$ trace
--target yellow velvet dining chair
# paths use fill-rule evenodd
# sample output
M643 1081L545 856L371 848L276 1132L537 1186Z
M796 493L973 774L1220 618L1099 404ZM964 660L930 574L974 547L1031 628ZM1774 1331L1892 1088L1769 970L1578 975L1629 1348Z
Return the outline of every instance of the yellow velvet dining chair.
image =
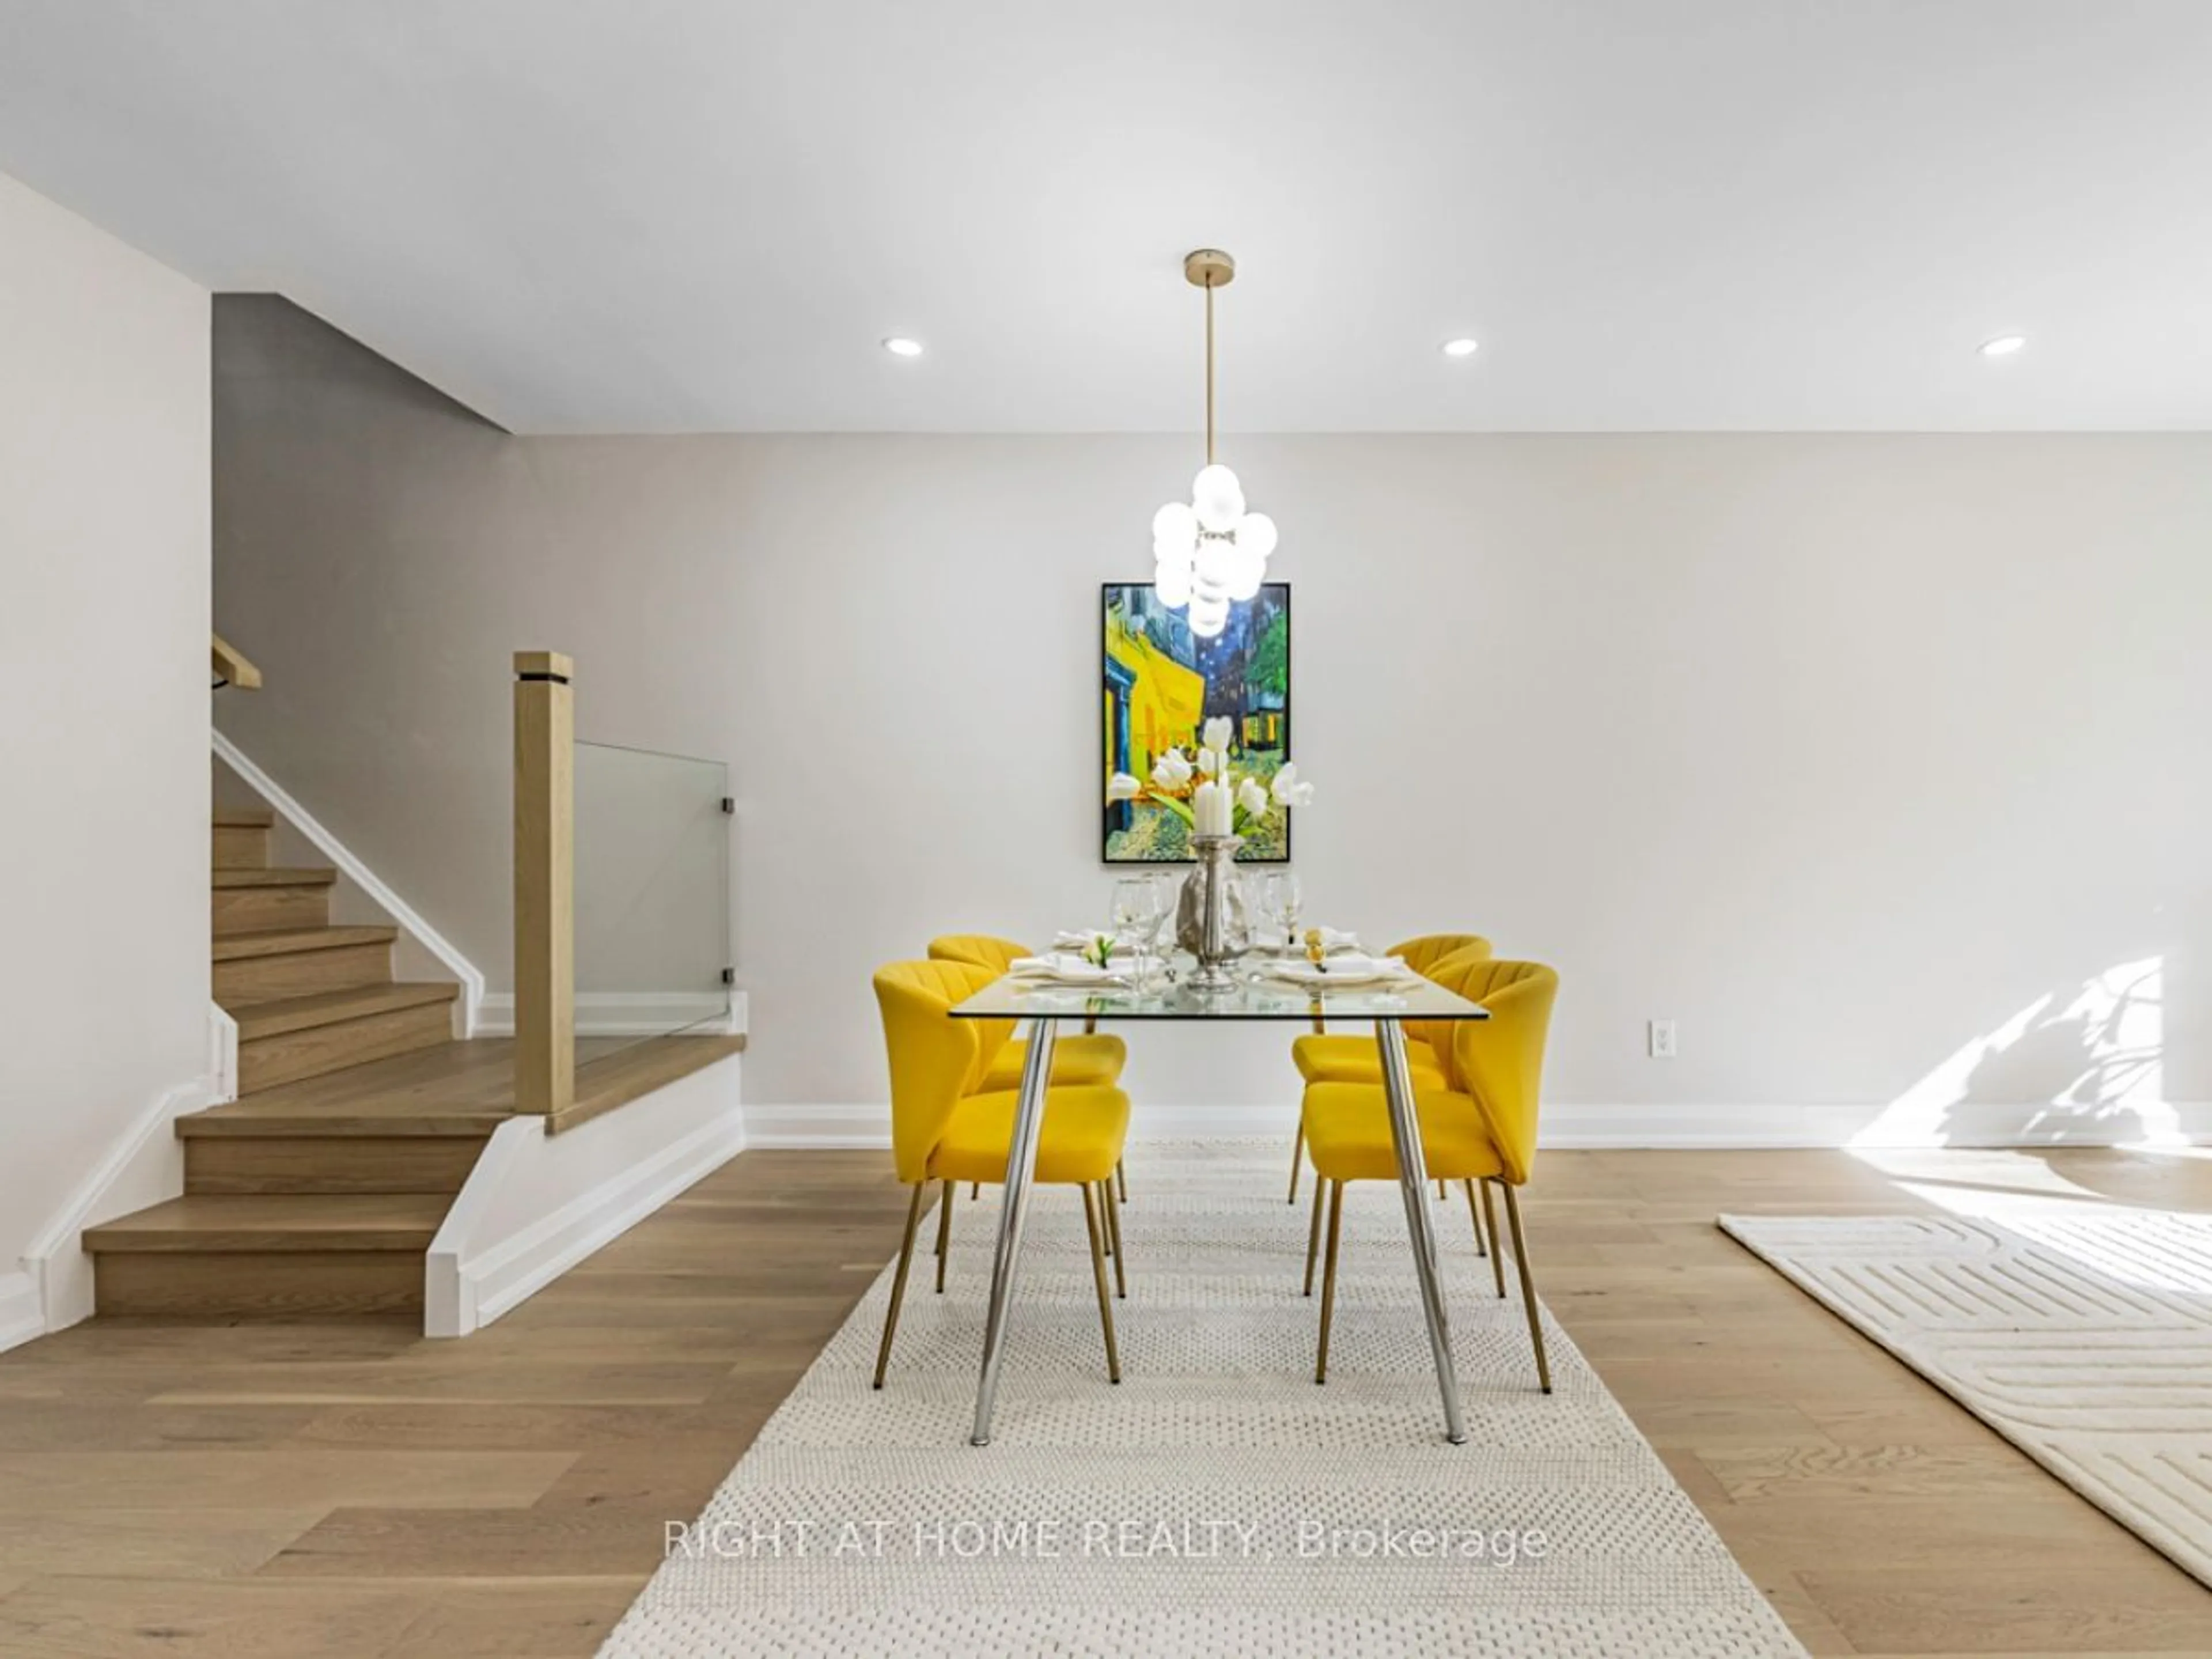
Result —
M1536 1146L1542 1065L1559 977L1544 964L1511 960L1461 959L1439 975L1443 982L1488 1010L1487 1020L1450 1022L1445 1086L1415 1085L1415 1100L1428 1177L1463 1183L1478 1235L1487 1226L1497 1294L1506 1294L1491 1191L1502 1192L1540 1386L1547 1395L1552 1384L1516 1192L1530 1177ZM1382 1085L1320 1081L1307 1085L1302 1113L1309 1152L1324 1192L1316 1194L1316 1237L1324 1193L1328 1202L1328 1233L1315 1380L1325 1382L1345 1184L1354 1180L1397 1180L1396 1155ZM1310 1294L1315 1240L1310 1238L1306 1285ZM1475 1212L1477 1183L1480 1183L1481 1213Z
M1454 1035L1464 1022L1408 1020L1403 1024L1410 1081L1417 1093L1449 1091L1458 1087L1453 1060ZM1476 1000L1490 982L1487 970L1492 963L1488 941L1478 939L1460 952L1427 957L1423 976L1446 990ZM1325 1216L1328 1182L1317 1180L1313 1199L1304 1279L1304 1294L1310 1297ZM1342 1075L1308 1079L1306 1089L1309 1098L1316 1083L1342 1083L1373 1089L1380 1099L1382 1085L1379 1045L1372 1036L1365 1039L1376 1068L1371 1074L1361 1075L1359 1068L1346 1065ZM1465 1182L1478 1256L1495 1256L1497 1243L1495 1222L1475 1206L1474 1182ZM1308 1130L1305 1100L1301 1098L1299 1145L1304 1148ZM1436 1179L1439 1200L1449 1195L1446 1181Z
M1315 1034L1297 1037L1292 1045L1292 1059L1304 1082L1334 1081L1380 1085L1382 1077L1379 1047L1373 1035L1326 1034L1317 1016ZM1401 957L1415 971L1431 978L1437 965L1462 956L1487 958L1492 952L1490 940L1474 933L1437 933L1414 937L1389 948L1388 955ZM1405 1033L1407 1058L1416 1083L1433 1085L1444 1080L1445 1069L1437 1050L1449 1042L1450 1022L1407 1022ZM1304 1130L1302 1120L1294 1143L1287 1203L1297 1203L1304 1149Z
M1095 1018L1086 1019L1083 1034L1059 1036L1054 1043L1050 1081L1053 1085L1110 1085L1117 1083L1127 1060L1127 1045L1119 1036L1097 1033ZM984 934L942 935L930 941L926 951L930 960L963 963L992 969L994 977L1006 973L1014 961L1036 954L1017 941ZM1027 1041L1012 1037L1015 1021L988 1021L984 1046L993 1057L974 1086L977 1092L1018 1089L1026 1057ZM1125 1202L1127 1195L1126 1173L1117 1167L1115 1173L1119 1197ZM971 1188L971 1199L980 1193L979 1186Z
M875 973L873 985L881 1013L890 1073L893 1153L898 1178L913 1190L872 1385L883 1388L928 1185L941 1183L936 1290L944 1291L953 1188L960 1181L997 1183L1006 1179L1018 1091L976 1089L994 1057L989 1028L1007 1023L953 1018L951 1009L1000 976L993 969L954 962L928 961L890 963ZM1130 1113L1127 1096L1110 1084L1049 1085L1036 1146L1035 1182L1078 1187L1084 1206L1110 1382L1120 1382L1120 1367L1105 1268L1105 1247L1110 1237L1120 1290L1126 1296L1126 1272L1111 1179L1122 1152Z

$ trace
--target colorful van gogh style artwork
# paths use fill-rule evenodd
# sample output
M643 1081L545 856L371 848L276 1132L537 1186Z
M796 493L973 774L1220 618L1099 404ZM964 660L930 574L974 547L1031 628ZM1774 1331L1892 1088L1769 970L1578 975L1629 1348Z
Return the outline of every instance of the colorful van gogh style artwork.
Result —
M1103 590L1103 781L1120 772L1151 782L1160 757L1172 750L1192 760L1206 720L1224 717L1233 722L1237 769L1266 784L1291 757L1290 585L1264 584L1252 601L1234 605L1225 629L1214 639L1194 639L1185 615L1161 605L1150 584L1107 584ZM1189 861L1187 818L1155 799L1109 801L1105 806L1102 858L1109 864ZM1290 857L1290 813L1277 807L1247 832L1240 861L1282 862Z

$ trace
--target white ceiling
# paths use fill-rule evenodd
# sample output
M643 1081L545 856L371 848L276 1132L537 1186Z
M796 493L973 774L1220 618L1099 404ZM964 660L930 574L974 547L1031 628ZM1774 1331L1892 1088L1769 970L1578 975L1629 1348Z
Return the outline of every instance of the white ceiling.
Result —
M0 0L0 167L216 289L283 291L509 427L529 431L1186 429L1200 422L1200 300L1179 271L1187 248L1225 246L1242 269L1220 303L1224 430L2212 428L2212 4L2206 0L819 0L777 5L672 0ZM2032 337L2018 356L1986 362L1976 344L2008 331ZM927 342L921 362L891 359L878 342L897 332ZM1437 348L1460 333L1483 342L1473 361L1447 363Z

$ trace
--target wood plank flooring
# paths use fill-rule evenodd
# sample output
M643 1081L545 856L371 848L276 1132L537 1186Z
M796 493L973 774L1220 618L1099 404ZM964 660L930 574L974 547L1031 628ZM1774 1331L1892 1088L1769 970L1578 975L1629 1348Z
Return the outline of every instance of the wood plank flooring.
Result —
M584 1659L659 1562L665 1522L692 1516L896 1246L904 1200L881 1153L748 1153L496 1325L465 1342L428 1344L406 1322L287 1327L95 1322L0 1356L0 1652L15 1656L168 1656L172 1659ZM2034 1188L2079 1200L2212 1210L2212 1159L2127 1152L1899 1154L1894 1172L1834 1152L1547 1153L1528 1203L1532 1255L1547 1298L1721 1534L1815 1654L2126 1659L2212 1653L2212 1595L1713 1230L1716 1212L1860 1212L1927 1208L1929 1194ZM1132 1156L1131 1247L1141 1262L1144 1151ZM986 1230L969 1224L954 1248L985 1249Z

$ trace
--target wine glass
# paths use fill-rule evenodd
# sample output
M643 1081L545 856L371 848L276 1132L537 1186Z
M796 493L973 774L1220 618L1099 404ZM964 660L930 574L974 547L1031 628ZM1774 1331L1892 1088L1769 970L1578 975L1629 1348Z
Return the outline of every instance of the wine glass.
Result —
M1160 897L1158 884L1146 877L1126 877L1116 881L1113 898L1112 920L1115 937L1128 940L1137 957L1137 983L1140 988L1146 981L1146 959L1161 921Z
M1285 946L1296 946L1297 925L1302 908L1302 895L1298 879L1294 872L1286 869L1270 872L1266 880L1267 908L1270 914L1279 918L1284 930Z
M1147 873L1157 899L1157 914L1147 938L1156 948L1162 933L1170 934L1170 952L1175 948L1174 929L1176 926L1183 886L1183 877L1180 872L1170 870L1156 870ZM1160 958L1162 968L1166 967L1166 957L1164 953Z
M1274 942L1274 934L1281 928L1282 921L1278 905L1278 896L1272 883L1263 878L1251 882L1247 896L1261 925L1261 936L1271 949Z

